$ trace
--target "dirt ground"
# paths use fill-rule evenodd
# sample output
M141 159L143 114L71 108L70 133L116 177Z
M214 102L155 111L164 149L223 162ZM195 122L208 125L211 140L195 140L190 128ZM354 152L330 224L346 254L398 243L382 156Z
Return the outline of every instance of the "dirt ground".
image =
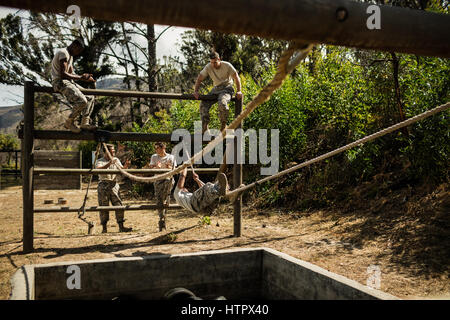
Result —
M428 232L417 214L399 221L399 216L380 210L384 214L346 212L342 211L284 212L276 210L259 210L245 206L242 221L243 225L242 236L238 238L232 237L233 229L232 207L224 203L212 217L210 225L202 223L201 217L181 210L169 211L167 219L168 231L158 232L158 217L156 211L126 211L126 225L134 227L132 233L119 233L114 214L110 212L109 234L102 234L97 212L86 213L89 220L96 224L91 235L87 235L87 225L77 218L77 213L36 213L34 223L35 230L34 253L22 254L22 194L20 186L2 187L0 193L0 299L8 299L10 291L10 278L17 269L26 264L41 264L54 262L117 257L142 256L151 253L171 254L246 247L270 247L366 285L369 276L368 267L372 265L380 266L381 274L381 290L404 299L450 299L448 230L444 230L444 241L436 240L439 245L425 248L415 245L424 240L420 236L416 240L410 232L416 230L419 235ZM45 199L56 201L60 196L68 200L67 206L80 207L86 190L64 190L60 191L35 191L35 207L54 206L44 204ZM440 218L448 216L447 206L448 192L446 186L430 194L433 210L441 212ZM94 186L88 200L88 205L96 205L97 198ZM427 199L420 198L416 202L428 209ZM127 200L126 204L144 203Z

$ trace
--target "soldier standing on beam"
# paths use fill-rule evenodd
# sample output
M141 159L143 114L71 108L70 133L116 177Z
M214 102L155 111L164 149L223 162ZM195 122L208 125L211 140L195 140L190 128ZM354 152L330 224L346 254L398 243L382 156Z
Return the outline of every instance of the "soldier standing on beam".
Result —
M218 102L218 109L221 126L220 131L223 131L227 124L229 109L228 104L230 101L234 92L233 85L233 80L236 85L236 99L242 99L241 84L239 76L236 70L231 63L221 60L219 55L216 51L209 54L210 61L199 74L194 87L194 96L197 100L199 97L199 92L198 92L201 82L209 75L213 81L214 87L208 94L218 94L218 100L216 101L201 101L200 108L200 112L202 124L202 133L205 133L208 129L208 125L210 121L210 109L212 105Z

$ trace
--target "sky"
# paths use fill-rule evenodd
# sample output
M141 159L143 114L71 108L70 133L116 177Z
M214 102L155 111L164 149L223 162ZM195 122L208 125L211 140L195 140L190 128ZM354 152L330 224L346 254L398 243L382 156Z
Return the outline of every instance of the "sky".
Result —
M188 28L176 27L171 27L161 36L157 43L156 54L157 52L157 59L162 61L164 56L181 56L176 45L181 35L184 31L189 30ZM11 106L23 103L23 86L9 86L0 84L0 106ZM9 8L0 6L0 19L5 17L8 13L15 13L18 9ZM155 25L155 36L158 36L160 32L164 30L167 26Z

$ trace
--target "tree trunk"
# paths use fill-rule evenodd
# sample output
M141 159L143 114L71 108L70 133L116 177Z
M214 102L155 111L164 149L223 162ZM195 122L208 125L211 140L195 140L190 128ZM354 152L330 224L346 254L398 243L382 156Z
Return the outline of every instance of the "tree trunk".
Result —
M148 78L149 92L157 92L156 73L156 63L157 65L156 56L156 41L155 36L154 25L147 24L147 29L148 53ZM157 110L156 109L156 99L150 99L149 104L150 110L150 114L154 114Z
M398 107L399 113L400 121L404 121L405 119L401 98L399 84L398 76L399 70L399 60L395 53L393 52L391 53L393 68L394 88L395 88L396 102ZM406 136L410 135L408 133L407 127L403 128L402 127L402 131Z

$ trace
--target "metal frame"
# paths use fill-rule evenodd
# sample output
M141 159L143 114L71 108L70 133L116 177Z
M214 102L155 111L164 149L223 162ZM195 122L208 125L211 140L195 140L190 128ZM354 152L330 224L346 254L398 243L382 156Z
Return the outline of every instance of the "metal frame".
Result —
M87 132L75 133L64 131L39 131L34 129L34 94L38 92L53 93L53 88L36 86L30 81L26 81L24 87L24 120L23 129L18 133L21 139L21 156L23 183L23 253L34 252L34 212L77 212L80 208L34 208L34 198L33 175L47 173L56 174L97 174L99 170L81 169L34 168L34 139L80 140L90 140L115 141L143 141L154 142L161 141L170 142L170 134L148 134L99 131L95 133ZM197 99L192 95L110 90L100 90L84 89L80 91L86 94L100 96L133 97L142 97L164 99L192 100L216 100L216 95L207 95L201 96ZM234 236L241 236L241 224L242 202L240 196L234 205ZM156 205L142 205L138 206L104 207L99 206L86 208L86 211L97 211L103 209L146 210L158 208ZM242 183L242 165L235 161L233 165L233 185L235 189ZM167 171L163 169L129 169L128 171L142 174L162 172ZM242 110L243 100L232 99L235 104L235 116L239 115ZM198 168L195 172L218 172L216 168ZM180 206L170 205L167 209L178 209ZM235 154L237 154L237 144L235 140L234 147ZM101 172L111 172L116 170L104 170Z

